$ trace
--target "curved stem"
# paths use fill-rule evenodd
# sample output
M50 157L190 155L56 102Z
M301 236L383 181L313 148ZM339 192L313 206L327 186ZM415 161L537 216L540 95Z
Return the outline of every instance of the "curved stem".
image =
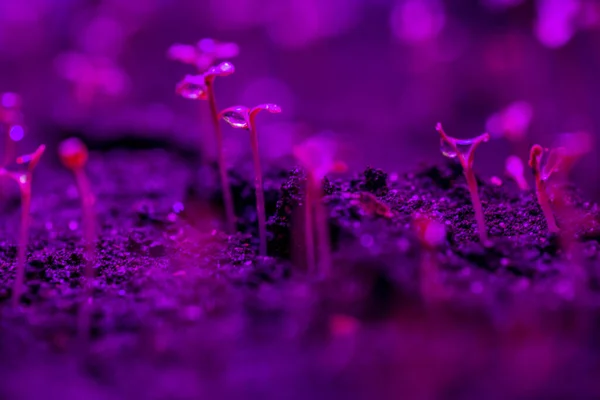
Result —
M27 178L26 182L20 182L21 196L22 200L21 209L21 225L20 230L16 272L12 301L15 307L19 304L20 298L23 292L26 256L29 232L30 216L31 190L31 174L27 174Z
M251 122L249 127L250 129L251 149L252 148L255 177L255 182L256 202L259 237L260 242L259 249L259 254L266 257L267 251L266 224L265 206L262 171L260 164L260 157L258 145L258 136L253 122Z
M549 231L553 233L558 233L559 231L554 215L551 208L549 199L546 190L545 183L539 177L539 173L535 176L536 186L536 193L539 204L542 210L548 226Z
M480 238L481 243L484 244L488 239L487 229L486 228L484 215L480 199L478 192L478 187L475 175L472 169L468 168L465 168L464 171L472 201L473 206L478 227L478 231Z
M235 216L233 198L228 176L223 145L223 136L219 121L219 115L214 92L213 83L211 82L206 84L209 105L215 134L217 150L217 159L221 184L226 217L226 229L229 234L235 233Z

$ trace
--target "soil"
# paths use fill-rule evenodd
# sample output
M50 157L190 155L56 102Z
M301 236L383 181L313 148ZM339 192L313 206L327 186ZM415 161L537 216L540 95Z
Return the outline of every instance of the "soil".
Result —
M422 166L407 174L388 173L371 167L353 177L330 177L323 182L334 254L332 275L321 279L305 272L301 211L304 175L301 169L266 168L265 191L269 233L269 257L258 257L252 169L242 165L231 173L240 233L229 237L220 230L221 207L213 167L200 167L185 154L166 150L114 150L93 153L87 170L95 192L98 227L89 342L82 351L77 330L78 311L85 297L83 271L88 255L84 252L80 203L72 175L48 161L35 172L25 291L17 308L10 306L20 211L18 193L4 185L0 259L0 399L179 399L224 398L263 399L396 398L417 399L598 398L600 389L596 379L600 357L600 281L598 205L583 200L574 187L564 186L562 194L571 211L558 219L565 235L550 235L533 191L521 192L513 182L478 180L491 243L479 243L473 209L461 168L457 164ZM444 224L447 233L445 243L433 249L422 244L413 226L417 213ZM434 278L443 287L443 297L432 297L422 290L422 282ZM426 259L435 267L433 276L422 268ZM578 240L567 247L569 235Z

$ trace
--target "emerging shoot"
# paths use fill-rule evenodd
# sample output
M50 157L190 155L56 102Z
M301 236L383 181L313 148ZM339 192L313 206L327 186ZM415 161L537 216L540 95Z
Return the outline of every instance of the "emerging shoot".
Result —
M542 158L544 154L544 150L541 146L536 144L531 149L530 154L529 165L532 169L535 180L537 198L546 220L550 232L555 233L559 232L559 229L552 211L549 198L546 187L547 181L553 173L557 170L559 157L558 154L561 150L557 149L553 149L547 157L546 163L542 168Z
M258 113L264 110L274 113L280 113L281 109L278 105L272 104L262 104L250 109L243 106L237 106L225 109L218 116L224 119L228 124L235 128L248 130L250 133L250 138L252 151L255 176L255 186L257 214L260 246L259 251L260 256L266 256L267 249L265 203L264 197L262 171L260 164L260 156L258 146L258 136L256 128L255 120Z
M524 166L522 160L517 156L513 155L506 158L505 171L508 176L515 181L521 190L525 191L529 190L529 185L526 180L524 176Z
M90 188L90 184L84 169L88 159L88 152L87 148L83 142L76 138L69 138L60 143L58 151L61 162L74 174L82 206L84 236L86 256L86 262L84 275L86 279L85 288L85 300L78 315L78 331L80 336L81 346L86 346L88 339L91 314L90 308L92 301L92 281L94 277L93 267L95 259L95 244L96 240L94 204L95 200Z
M196 45L174 44L168 49L168 58L187 64L195 65L201 73L208 69L217 59L226 59L236 57L239 53L239 46L235 43L218 42L212 39L206 38L200 40Z
M21 222L17 260L17 266L12 298L13 306L17 306L23 292L24 276L30 221L31 193L31 185L33 170L39 161L45 150L45 146L41 144L35 152L18 158L16 163L26 165L27 169L25 171L15 172L9 171L4 168L0 168L0 176L6 176L14 180L19 186L21 194Z
M479 196L478 191L477 179L473 170L474 157L474 153L476 149L481 143L486 142L490 139L490 135L485 133L472 139L461 140L448 136L444 131L441 123L437 123L436 129L441 137L441 151L443 155L449 158L457 158L462 166L474 208L475 216L478 226L478 231L481 243L484 244L488 241L488 237L483 210ZM463 153L459 150L459 146L469 146L467 151Z
M219 122L219 117L214 90L214 81L217 76L227 76L232 74L235 70L234 65L228 62L223 62L216 66L210 67L204 74L198 75L188 75L180 82L176 85L176 92L184 98L194 100L207 100L209 104L212 121L215 135L217 150L217 159L224 203L226 218L226 231L231 234L235 232L235 218L233 198L229 182L223 145L223 137L221 128Z
M316 271L321 276L327 276L331 269L331 247L328 224L327 211L322 201L323 193L322 183L327 173L335 172L344 172L347 168L344 163L335 160L336 144L331 140L315 137L310 138L300 145L295 147L293 152L295 156L306 170L307 177L305 193L305 239L308 271L312 273ZM317 238L315 243L315 230Z

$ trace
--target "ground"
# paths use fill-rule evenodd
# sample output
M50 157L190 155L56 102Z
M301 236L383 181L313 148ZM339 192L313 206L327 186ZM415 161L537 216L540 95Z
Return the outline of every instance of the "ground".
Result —
M10 305L20 213L17 191L4 184L0 260L0 399L58 398L71 399L145 398L150 399L247 398L273 399L370 398L444 399L571 398L600 395L594 374L598 369L599 244L598 206L582 199L575 188L565 186L563 195L580 221L558 219L578 240L567 250L564 235L550 235L533 191L522 192L510 181L478 180L491 243L479 244L471 200L459 165L419 166L409 173L389 173L369 167L354 176L329 176L324 183L334 257L334 270L326 278L309 275L303 266L300 209L303 201L303 170L267 167L265 185L269 234L269 257L256 257L253 177L231 172L240 233L228 237L220 229L220 201L213 167L200 167L188 155L165 150L112 151L93 153L87 169L95 191L98 228L90 337L82 346L77 326L78 312L85 297L83 271L87 255L82 244L81 213L75 182L69 172L49 161L36 170L26 277L27 290L16 309ZM432 249L422 245L413 223L418 214L442 223L447 232L445 244ZM433 279L439 283L443 296L434 296L423 290L423 283ZM235 171L252 171L244 166Z

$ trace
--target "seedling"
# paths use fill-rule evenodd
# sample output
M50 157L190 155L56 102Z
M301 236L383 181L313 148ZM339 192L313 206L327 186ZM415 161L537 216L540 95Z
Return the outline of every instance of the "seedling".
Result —
M441 143L440 147L443 155L449 158L457 158L462 166L474 208L475 216L478 226L478 231L481 243L484 244L488 242L488 237L483 210L478 192L477 180L473 169L474 157L474 153L476 149L481 143L486 142L490 139L490 135L485 133L474 138L461 140L448 136L444 131L441 123L437 123L436 129L441 137ZM459 150L459 146L469 146L467 151L463 153Z
M227 232L231 234L235 232L235 218L233 198L229 182L223 145L223 137L221 128L219 122L219 117L214 90L214 81L217 76L227 76L232 74L235 70L234 65L228 62L224 62L212 67L202 75L188 75L180 82L176 85L176 92L184 98L194 100L207 100L209 104L211 116L215 134L219 172L224 202L226 217L226 226Z
M21 114L20 110L21 106L21 100L20 96L14 93L7 92L0 94L0 123L4 132L4 152L1 165L5 166L11 162L15 156L15 142L21 140L23 135L23 129L20 124L21 118Z
M515 181L521 190L525 191L529 190L529 185L526 180L524 176L524 166L522 160L517 156L513 155L506 158L505 171L508 176Z
M547 158L545 165L542 168L542 159L544 154L544 150L541 146L536 144L531 149L530 154L529 165L532 169L535 180L537 198L546 220L549 231L555 233L559 232L559 229L552 211L548 194L546 189L547 181L550 177L558 169L559 153L563 150L555 149L550 152Z
M258 223L260 247L258 252L262 256L266 256L267 249L265 203L264 199L263 182L258 145L258 136L255 121L257 116L261 111L265 110L271 113L280 113L281 109L278 105L272 104L262 104L250 109L244 106L237 106L225 109L218 116L222 118L230 125L235 128L248 130L250 133L250 137L255 175L255 180L256 202Z
M95 227L95 219L94 206L95 200L90 187L90 184L84 169L88 159L88 152L87 148L83 142L76 138L69 138L60 143L58 151L61 163L73 172L81 201L83 215L84 237L87 256L87 261L85 271L85 275L88 286L93 278L94 249L96 240Z
M128 77L124 71L112 60L108 58L73 52L69 52L57 57L56 66L59 74L65 79L71 82L73 86L74 96L78 103L85 105L90 105L94 100L98 94L105 94L111 96L116 96L122 93L127 88Z
M308 271L313 272L317 270L316 254L318 253L318 275L327 276L331 270L331 248L326 210L322 201L323 194L322 183L327 173L344 172L347 168L344 163L335 160L336 144L331 140L323 138L314 137L295 147L293 152L306 171L307 178L305 192L305 237ZM316 244L314 233L315 229L317 236Z
M219 42L213 39L206 38L200 40L196 45L174 44L168 50L168 57L171 59L196 66L201 73L208 69L217 59L226 59L234 57L239 54L239 48L237 44L233 43Z
M419 240L422 246L422 252L420 270L420 283L422 296L428 301L438 301L447 298L448 294L440 279L440 273L436 255L437 249L445 243L446 237L446 231L444 225L424 215L419 214L414 217L413 226Z
M17 260L17 267L12 300L14 306L17 306L20 298L23 292L24 276L30 221L31 193L31 183L34 168L38 163L45 150L45 146L41 145L34 153L22 156L16 159L17 164L22 164L27 166L26 171L15 172L6 170L4 167L0 168L0 176L6 176L14 180L19 186L21 197L21 222Z

